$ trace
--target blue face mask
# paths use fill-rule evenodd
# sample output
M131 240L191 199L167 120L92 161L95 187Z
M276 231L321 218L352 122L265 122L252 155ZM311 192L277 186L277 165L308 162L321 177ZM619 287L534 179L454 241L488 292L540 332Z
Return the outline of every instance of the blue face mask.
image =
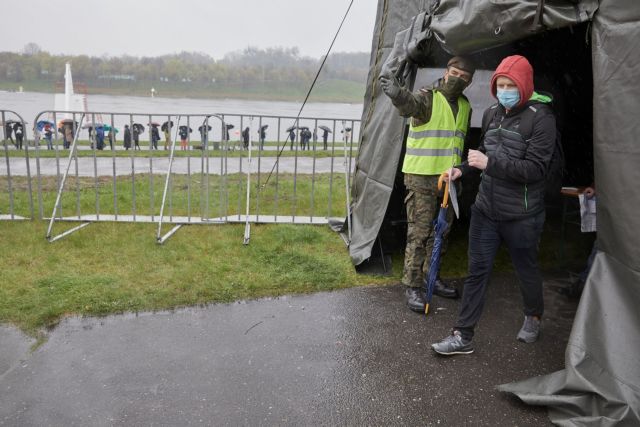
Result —
M497 89L497 99L505 108L510 109L517 105L520 100L520 94L517 89L513 90L509 90Z

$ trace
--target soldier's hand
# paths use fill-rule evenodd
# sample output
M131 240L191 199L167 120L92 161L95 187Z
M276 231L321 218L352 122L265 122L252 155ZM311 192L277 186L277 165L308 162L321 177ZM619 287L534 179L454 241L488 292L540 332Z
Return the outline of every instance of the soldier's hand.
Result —
M456 180L462 176L462 173L460 169L456 168L451 168L450 170L443 172L445 182L451 182Z
M399 96L401 89L399 83L395 77L395 76L390 77L382 75L379 79L382 89L387 96L393 99Z

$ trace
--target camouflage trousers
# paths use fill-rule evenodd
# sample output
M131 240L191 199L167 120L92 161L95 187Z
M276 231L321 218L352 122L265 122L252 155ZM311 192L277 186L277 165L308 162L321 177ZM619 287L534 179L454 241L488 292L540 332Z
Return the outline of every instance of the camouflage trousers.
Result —
M434 232L433 221L437 218L442 197L437 187L439 175L424 175L404 174L404 181L406 188L405 204L406 208L408 225L402 282L405 286L416 287L422 287L424 279L428 274L434 239ZM443 236L442 256L446 252L447 238L453 219L453 208L449 207L447 214L447 221L449 225Z

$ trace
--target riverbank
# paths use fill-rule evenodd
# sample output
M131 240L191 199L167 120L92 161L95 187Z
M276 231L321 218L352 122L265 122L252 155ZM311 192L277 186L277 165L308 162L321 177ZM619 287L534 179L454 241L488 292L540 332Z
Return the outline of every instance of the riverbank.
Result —
M151 88L155 88L155 96L169 98L209 99L234 99L243 100L301 102L305 97L310 85L288 85L257 82L251 85L236 85L213 83L204 86L190 83L173 83L153 81L97 81L86 83L88 95L95 95L132 96L150 97ZM310 102L362 103L365 90L365 83L343 80L323 80L316 84L309 98ZM55 82L47 80L31 80L20 82L0 81L0 91L16 92L20 90L27 92L56 93Z

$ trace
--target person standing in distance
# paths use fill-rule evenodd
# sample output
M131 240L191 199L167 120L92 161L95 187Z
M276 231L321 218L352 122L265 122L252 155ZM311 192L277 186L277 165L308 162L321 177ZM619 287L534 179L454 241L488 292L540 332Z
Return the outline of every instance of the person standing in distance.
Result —
M469 130L472 111L469 101L462 93L471 82L476 68L468 58L456 56L448 61L443 77L432 88L423 88L414 93L400 86L395 77L381 75L379 79L383 90L403 117L411 117L405 157L402 168L406 190L405 199L408 227L402 283L406 286L405 296L408 307L415 312L425 312L425 300L424 279L428 274L434 239L433 221L437 215L441 197L437 183L441 174L460 162ZM434 290L435 295L448 298L458 298L458 292L446 284L438 277ZM453 220L453 210L448 210L447 221L450 226ZM443 247L443 256L446 248L446 243ZM446 241L447 233L443 236Z
M516 55L504 58L493 74L490 85L492 94L499 101L484 112L483 123L488 123L478 150L469 150L467 162L453 169L449 179L453 181L468 173L482 173L482 178L472 211L469 232L469 267L457 320L450 334L431 348L441 355L472 354L474 330L481 316L485 301L486 289L496 254L502 242L506 244L519 280L524 306L524 322L516 337L520 342L533 343L538 339L543 309L542 277L537 263L538 245L545 219L545 179L555 147L556 139L555 115L550 107L551 97L534 92L533 68L524 56Z
M124 129L124 134L123 143L124 149L128 151L131 146L131 131L128 124L125 124Z
M328 135L329 131L326 129L322 129L323 131L322 137L323 143L323 149L326 150L327 150L328 140Z

